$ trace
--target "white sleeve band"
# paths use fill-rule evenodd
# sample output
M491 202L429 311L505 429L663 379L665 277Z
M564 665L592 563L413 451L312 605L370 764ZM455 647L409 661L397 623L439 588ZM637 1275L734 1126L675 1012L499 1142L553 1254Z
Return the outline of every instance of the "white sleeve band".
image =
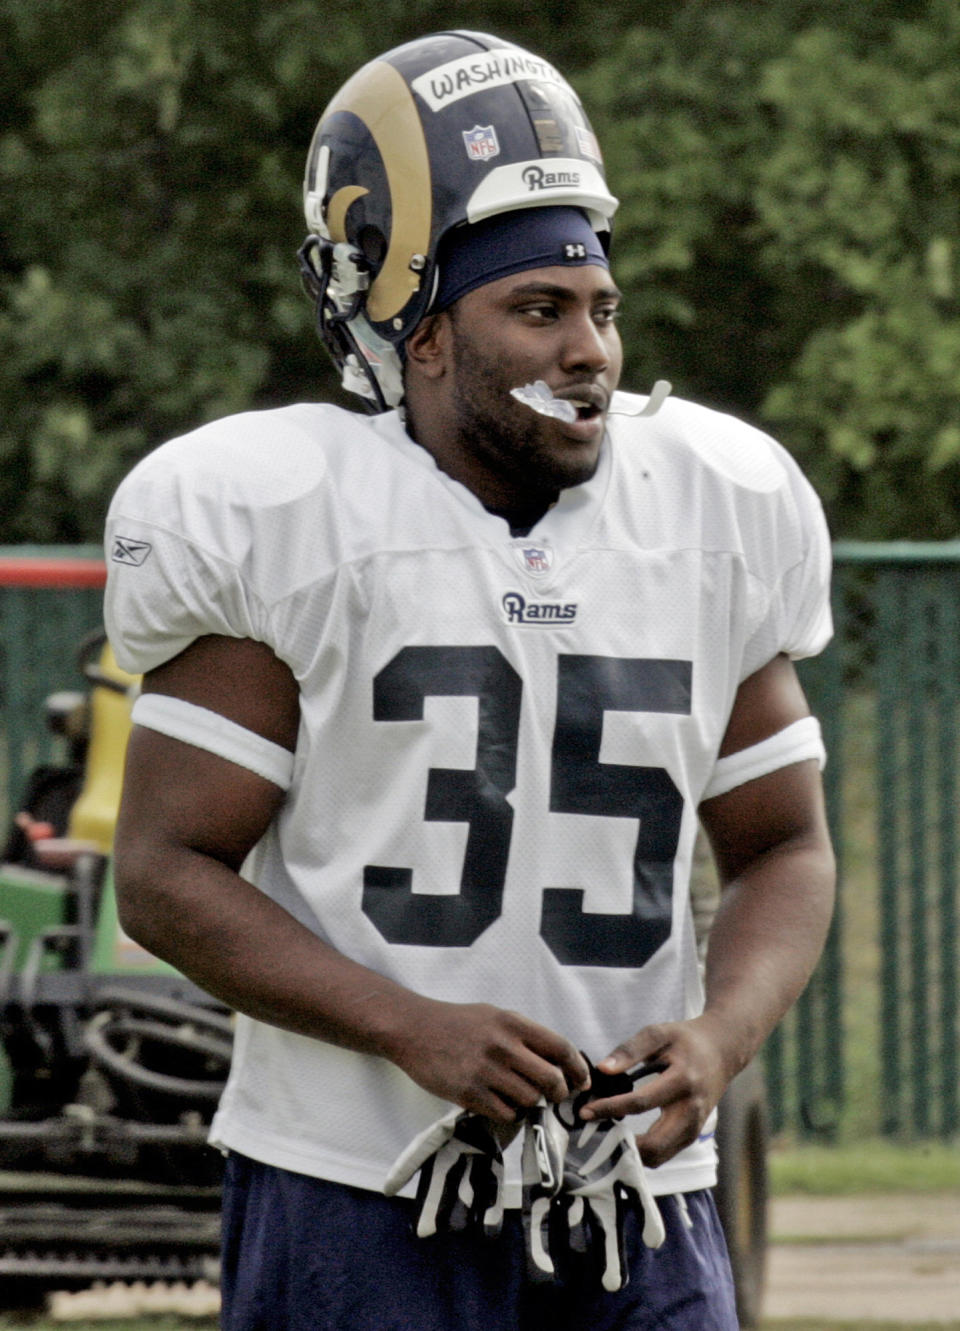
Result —
M791 764L810 759L816 759L821 770L825 765L826 757L819 723L815 717L808 716L793 723L756 744L719 759L715 764L711 778L702 796L704 800L724 794L740 785Z
M284 790L289 789L293 777L294 755L285 748L211 710L165 694L145 693L136 698L131 715L132 722L212 753L248 769Z

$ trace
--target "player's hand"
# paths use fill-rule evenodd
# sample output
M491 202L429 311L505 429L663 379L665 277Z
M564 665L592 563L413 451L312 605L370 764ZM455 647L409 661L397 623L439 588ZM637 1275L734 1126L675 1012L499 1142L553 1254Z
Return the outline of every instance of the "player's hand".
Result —
M597 1096L580 1110L584 1120L617 1119L658 1108L661 1114L646 1132L636 1138L641 1158L646 1166L658 1167L696 1140L711 1111L715 1108L734 1070L725 1055L720 1031L707 1013L693 1020L646 1027L596 1065L601 1073L617 1075L635 1069L639 1064L657 1062L663 1069L658 1076L637 1081L628 1092L611 1096Z
M419 1169L415 1233L421 1238L444 1232L476 1231L489 1238L500 1233L504 1214L503 1183L504 1174L502 1151L519 1129L519 1125L502 1126L464 1110L453 1109L415 1138L393 1165L384 1183L386 1196L395 1196Z
M555 1104L589 1085L589 1067L580 1052L566 1038L517 1013L485 1004L454 1004L413 996L391 1054L393 1061L421 1087L444 1099L498 1123L511 1123L542 1099Z

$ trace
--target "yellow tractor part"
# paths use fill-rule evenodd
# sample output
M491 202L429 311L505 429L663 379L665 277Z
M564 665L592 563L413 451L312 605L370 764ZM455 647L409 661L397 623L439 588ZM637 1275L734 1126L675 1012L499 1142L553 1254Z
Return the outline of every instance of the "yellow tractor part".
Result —
M130 716L140 677L129 675L118 666L109 644L104 643L98 665L87 673L94 686L91 691L89 737L83 786L70 814L68 837L93 844L106 855L112 848L122 786L126 748L131 727Z

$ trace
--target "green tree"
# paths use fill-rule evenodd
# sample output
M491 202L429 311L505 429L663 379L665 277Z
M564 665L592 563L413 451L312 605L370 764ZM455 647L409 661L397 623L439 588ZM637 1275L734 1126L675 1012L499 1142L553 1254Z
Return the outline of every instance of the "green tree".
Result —
M165 438L225 413L307 397L344 398L311 332L313 314L299 287L294 254L303 234L298 195L306 148L319 111L349 71L387 46L450 25L450 6L385 0L375 5L294 1L268 6L248 0L90 0L82 6L51 0L32 6L0 0L0 32L6 51L0 145L0 541L99 539L107 496L135 459ZM456 26L489 27L535 44L562 12L562 4L544 4L532 26L514 5L458 6ZM593 47L570 30L555 46L585 58ZM593 42L604 40L603 19L593 27Z
M939 538L957 535L960 492L960 325L956 296L960 206L960 10L937 0L929 5L890 7L877 3L837 10L821 6L738 6L704 3L678 7L662 27L637 27L588 73L587 101L601 109L609 172L623 198L616 243L632 306L626 323L637 378L666 374L682 392L748 415L777 434L798 454L823 495L835 532L846 536Z
M298 176L284 84L276 68L289 56L288 34L251 4L231 4L232 23L212 21L202 4L145 0L134 5L101 8L102 22L73 53L52 64L29 91L29 120L5 134L0 150L4 198L21 202L4 217L8 276L0 328L5 402L0 438L5 475L29 501L10 515L5 538L97 538L105 496L136 457L166 436L212 417L248 407L271 378L282 390L309 339L309 309L280 274L280 253L297 245L295 201L289 189Z
M98 540L107 499L119 477L146 449L213 416L307 397L346 402L312 333L312 310L299 291L294 253L303 235L298 188L306 146L319 112L347 72L390 45L451 25L500 33L553 59L581 90L605 150L610 181L622 200L616 231L616 274L626 293L627 382L641 389L662 375L684 393L767 425L797 453L824 495L837 534L928 537L954 535L960 477L960 431L956 419L960 334L955 293L958 235L958 12L951 0L877 0L838 9L818 0L747 5L711 0L668 6L648 0L613 0L574 25L560 0L533 5L426 0L332 1L174 0L0 1L0 34L6 54L0 85L0 540Z
M768 64L760 91L781 128L774 148L758 165L755 195L767 269L778 271L785 286L799 293L807 270L816 269L828 298L792 364L765 397L764 414L817 474L822 491L847 535L942 538L960 535L960 251L960 12L954 4L931 4L922 23L895 23L883 45L868 50L845 34L818 28L799 35L786 56Z

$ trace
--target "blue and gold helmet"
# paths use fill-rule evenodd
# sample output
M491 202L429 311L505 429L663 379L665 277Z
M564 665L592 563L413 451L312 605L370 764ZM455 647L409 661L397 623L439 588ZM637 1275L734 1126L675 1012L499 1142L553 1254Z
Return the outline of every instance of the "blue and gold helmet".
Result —
M402 401L402 345L430 308L436 286L438 246L450 229L518 209L558 204L583 209L605 242L617 203L607 189L597 140L575 92L551 64L515 45L484 33L452 31L424 37L390 51L362 67L333 98L321 116L309 151L304 188L304 208L309 234L299 254L307 292L317 301L319 331L349 390L361 394L376 412Z

